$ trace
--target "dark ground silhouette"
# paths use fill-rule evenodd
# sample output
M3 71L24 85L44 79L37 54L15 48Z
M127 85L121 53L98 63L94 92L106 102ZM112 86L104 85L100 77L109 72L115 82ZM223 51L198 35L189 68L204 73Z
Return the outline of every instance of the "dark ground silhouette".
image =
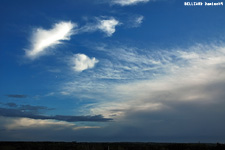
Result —
M225 144L221 144L217 143L218 144L202 143L91 143L63 142L0 142L0 150L225 150Z

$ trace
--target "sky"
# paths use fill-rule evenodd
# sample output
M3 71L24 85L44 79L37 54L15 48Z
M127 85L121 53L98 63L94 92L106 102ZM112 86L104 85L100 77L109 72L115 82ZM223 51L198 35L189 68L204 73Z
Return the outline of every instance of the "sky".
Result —
M193 6L193 0L188 1L180 0L37 0L0 0L0 67L1 71L0 78L0 141L67 141L92 142L224 142L225 136L225 51L225 8L222 4L224 0L201 0L203 6ZM212 2L221 5L204 5ZM189 2L190 6L186 6L184 2Z

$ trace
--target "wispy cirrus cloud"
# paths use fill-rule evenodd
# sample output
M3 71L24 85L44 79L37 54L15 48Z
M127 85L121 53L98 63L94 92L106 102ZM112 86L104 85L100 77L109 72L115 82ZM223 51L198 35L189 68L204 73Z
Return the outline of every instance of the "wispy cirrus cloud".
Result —
M96 64L96 63L100 62L95 58L96 57L90 58L84 54L77 54L75 55L74 55L72 59L71 59L74 66L73 67L74 70L78 72L81 72L87 69L89 69L93 68Z
M165 110L170 111L177 108L177 104L184 108L183 104L195 105L201 105L207 107L211 104L218 104L225 105L221 98L224 95L221 89L225 88L223 85L225 77L224 67L225 61L225 50L223 46L220 47L216 46L209 46L197 45L185 50L174 50L161 56L159 64L156 64L159 71L157 76L151 76L151 73L147 74L146 78L141 80L137 78L128 83L118 84L111 90L115 93L116 97L119 96L118 100L107 102L101 102L95 106L93 106L92 112L104 114L107 116L114 114L120 117L126 116L130 116L130 112L144 113L149 114L153 112L159 112ZM132 62L138 62L138 56L133 58L128 55L127 57L120 55L122 59ZM211 107L212 111L213 112L215 108ZM98 107L102 107L101 111ZM118 111L111 111L116 110Z
M170 107L167 102L171 100L171 103L194 102L199 102L204 99L206 103L212 102L213 93L206 90L209 87L221 83L224 79L223 64L225 63L224 54L224 46L215 46L196 44L196 45L186 49L156 50L147 50L123 46L113 48L113 46L101 46L96 49L106 54L111 59L99 59L102 63L92 72L92 76L83 76L80 82L71 80L72 81L63 85L63 90L64 90L71 94L76 92L76 96L83 96L98 100L97 102L91 106L87 112L91 112L94 114L103 114L104 116L108 116L115 114L118 116L123 114L131 110L144 111L149 109L157 111ZM113 112L110 110L115 110L119 110ZM104 100L108 98L108 102ZM218 89L213 92L219 91Z
M150 1L148 0L112 0L111 3L113 4L117 4L122 6L135 5L139 3L145 3Z
M57 45L62 44L62 41L69 40L70 40L70 36L74 34L74 33L73 29L77 26L76 24L69 21L67 22L62 21L62 22L57 23L52 27L53 28L48 30L40 28L35 29L35 30L33 33L31 41L31 48L27 50L25 50L26 54L26 58L27 57L31 59L35 59L42 55L46 54L48 52L49 48L51 48Z
M144 17L145 16L140 15L142 16L138 16L134 18L132 27L138 27L142 24Z
M117 46L109 45L105 47L97 47L96 45L96 50L100 50L99 51L110 59L102 58L98 58L100 63L99 63L97 68L88 72L83 72L83 76L81 79L78 73L76 79L77 80L72 79L68 82L61 85L61 91L65 92L70 95L74 95L84 97L86 98L97 97L98 100L110 99L108 96L113 94L112 90L114 90L114 86L120 83L136 80L142 80L152 78L154 77L154 73L158 73L163 71L162 66L166 67L161 63L166 63L162 60L154 57L152 53L147 50L140 53L137 48L122 46ZM105 93L103 97L102 93ZM91 77L90 75L91 72Z
M99 62L103 62L96 70L90 71L92 75L85 72L81 77L77 76L72 84L68 84L66 92L75 94L77 98L81 95L94 99L94 103L90 103L80 108L85 113L89 112L91 117L97 114L102 114L102 118L113 118L114 122L104 121L109 123L106 127L86 129L82 130L82 134L87 139L94 135L94 139L99 139L103 140L109 137L120 137L120 140L125 140L148 139L154 140L157 136L159 141L166 142L164 137L173 137L174 139L169 138L169 142L177 141L182 142L186 141L193 142L201 138L204 142L208 142L213 135L218 142L224 140L224 121L223 117L225 113L224 108L225 104L224 100L225 80L224 63L225 65L225 47L222 45L205 45L197 44L188 48L179 48L167 50L156 50L142 49L123 46L103 46L98 50L106 54L109 60L101 58ZM51 116L51 119L69 122L78 118L69 116ZM38 117L40 120L48 121L50 120ZM2 112L12 113L10 109ZM55 126L50 124L49 128ZM180 139L181 136L184 140ZM134 132L129 131L134 130Z
M120 22L114 18L113 17L109 17L107 18L102 18L104 19L97 18L95 23L90 23L84 26L79 29L78 28L78 33L88 32L101 31L105 33L108 37L112 36L116 31L116 26L120 25Z

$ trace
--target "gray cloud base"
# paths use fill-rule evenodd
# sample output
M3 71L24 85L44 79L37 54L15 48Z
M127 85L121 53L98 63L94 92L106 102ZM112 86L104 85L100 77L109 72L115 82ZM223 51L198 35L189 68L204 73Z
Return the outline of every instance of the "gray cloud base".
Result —
M34 119L52 119L62 121L72 122L81 121L85 121L100 122L104 122L112 120L111 118L105 118L101 115L89 116L68 116L60 115L50 116L40 115L37 113L39 109L48 109L44 107L37 107L26 105L28 106L24 106L19 109L4 108L0 108L0 116L11 117L24 117Z

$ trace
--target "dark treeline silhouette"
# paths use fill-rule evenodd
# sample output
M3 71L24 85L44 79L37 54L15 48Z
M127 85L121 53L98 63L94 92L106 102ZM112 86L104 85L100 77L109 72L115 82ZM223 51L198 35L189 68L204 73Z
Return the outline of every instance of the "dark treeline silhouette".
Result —
M225 150L225 144L221 144L217 143L218 144L200 143L91 143L63 142L0 142L0 150Z

